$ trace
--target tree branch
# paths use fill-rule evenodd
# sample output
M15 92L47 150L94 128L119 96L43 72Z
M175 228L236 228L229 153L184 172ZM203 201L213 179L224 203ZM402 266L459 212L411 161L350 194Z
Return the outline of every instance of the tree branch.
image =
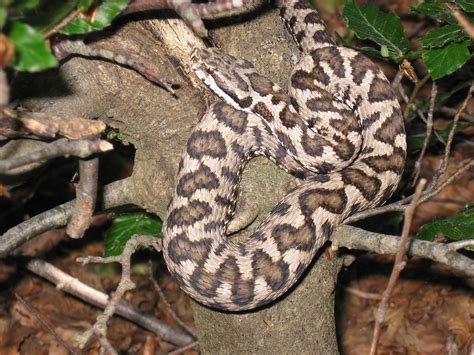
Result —
M79 163L79 170L80 180L76 187L76 201L72 215L66 229L66 234L70 237L74 239L82 238L85 232L90 226L96 203L98 185L99 161L98 157L87 160L81 160Z
M109 301L109 296L83 283L62 271L51 264L39 259L33 259L24 266L33 273L46 279L56 285L58 289L73 295L88 303L100 308L105 308ZM172 328L162 321L150 315L144 315L132 305L126 301L122 301L117 305L116 312L123 317L158 335L165 340L177 345L185 345L195 341L192 337L186 333L178 329Z
M39 150L29 152L28 154L4 160L0 160L0 173L5 174L13 169L33 163L41 161L44 161L63 156L75 156L85 158L95 153L104 152L109 151L113 149L113 145L106 141L102 140L74 140L60 139L49 144L45 147Z
M0 257L4 257L10 253L15 249L24 243L37 235L49 230L65 226L68 222L75 204L75 199L35 216L24 222L11 228L0 237ZM104 186L102 196L102 209L110 208L130 203L130 199L128 195L129 191L129 179L123 179Z
M400 236L386 235L375 233L351 226L344 225L337 228L331 239L337 248L344 247L349 249L362 250L368 251L380 254L396 254L399 248ZM410 256L417 256L447 265L461 272L470 277L474 277L474 260L452 250L449 244L438 243L414 239L410 241L407 253Z

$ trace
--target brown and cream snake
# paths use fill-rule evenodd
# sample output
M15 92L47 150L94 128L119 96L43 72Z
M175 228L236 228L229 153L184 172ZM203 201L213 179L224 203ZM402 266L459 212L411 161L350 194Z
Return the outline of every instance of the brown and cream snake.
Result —
M392 88L379 68L357 51L336 45L319 15L304 1L287 0L279 3L283 17L305 55L292 72L287 93L267 78L259 74L250 62L232 57L215 48L194 51L193 70L223 101L213 105L202 118L190 137L180 166L175 193L164 223L164 257L170 272L183 290L196 300L214 308L234 311L251 309L272 301L284 293L296 282L335 227L351 214L383 203L395 190L403 170L406 153L405 132L400 108ZM305 180L279 202L254 234L247 241L237 242L226 238L226 230L235 208L241 172L246 162L257 155L265 155L283 169Z

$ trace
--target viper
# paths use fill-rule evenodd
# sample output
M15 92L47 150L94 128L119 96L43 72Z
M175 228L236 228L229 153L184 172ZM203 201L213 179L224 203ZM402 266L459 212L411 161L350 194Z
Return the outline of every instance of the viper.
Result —
M181 288L194 299L213 308L235 311L252 309L274 300L286 292L301 276L320 248L329 238L335 227L351 214L379 205L389 198L397 186L403 170L406 154L405 132L401 111L395 94L381 70L362 54L352 49L338 46L329 34L321 16L305 1L286 0L278 3L282 16L303 52L302 60L292 69L287 92L258 72L250 62L231 56L216 48L194 50L191 64L197 76L223 100L210 107L193 130L180 165L175 191L164 224L163 252L168 269ZM238 242L227 238L226 229L234 213L242 169L252 157L265 155L283 169L301 178L303 182L280 201L248 240Z

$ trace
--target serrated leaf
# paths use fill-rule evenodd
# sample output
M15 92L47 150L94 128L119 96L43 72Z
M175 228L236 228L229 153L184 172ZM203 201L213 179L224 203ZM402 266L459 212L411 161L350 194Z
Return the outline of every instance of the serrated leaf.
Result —
M14 22L11 26L8 34L15 46L16 55L14 63L14 68L21 71L35 72L57 66L58 62L49 49L46 44L41 33L37 31L32 27L26 24L18 22Z
M376 7L372 5L357 6L352 0L346 0L343 13L343 17L347 24L356 34L361 39L368 39L373 41L380 45L387 48L389 56L397 62L401 60L408 48L409 42L403 32L403 27L398 16L391 13L383 13Z
M110 228L107 232L105 242L105 247L104 256L113 256L120 255L123 251L123 249L128 240L134 235L138 234L143 235L158 236L161 234L162 222L157 218L145 213L133 213L120 216L114 219Z
M461 43L453 43L442 48L428 49L422 50L422 56L425 64L433 80L439 79L455 71L465 64L470 57L470 53L468 48L470 41L465 41Z
M424 48L438 48L442 47L451 42L460 42L467 39L467 36L463 29L457 24L448 25L433 29L427 33L427 34L420 38L420 42Z
M474 234L474 212L472 208L469 208L461 212L459 216L439 219L436 219L422 226L416 236L419 239L431 241L437 236L444 236L452 240L464 240L473 238ZM469 250L474 250L474 247L468 247Z
M457 0L456 2L464 11L469 12L474 12L474 1L472 0Z
M81 18L77 18L70 23L66 26L62 28L60 32L67 35L88 33L89 32L100 30L110 25L115 17L119 15L127 6L130 0L105 0L97 9L95 18L94 22L89 21Z

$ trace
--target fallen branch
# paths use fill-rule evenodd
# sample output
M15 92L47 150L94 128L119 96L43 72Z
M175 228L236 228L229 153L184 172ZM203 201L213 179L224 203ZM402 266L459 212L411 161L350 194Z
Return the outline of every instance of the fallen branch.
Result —
M83 283L62 271L51 264L39 259L33 259L24 266L33 273L46 279L56 285L58 289L73 295L88 303L100 308L105 308L109 301L109 296ZM194 341L192 337L181 330L172 328L162 321L153 316L143 314L131 304L125 301L121 301L117 306L116 313L161 337L164 340L180 346L188 344Z
M74 140L60 139L51 143L39 150L29 152L28 154L4 160L0 160L0 173L6 174L13 169L33 163L36 163L40 161L46 161L55 158L65 156L75 156L85 158L93 154L112 150L113 146L109 142L102 140Z

